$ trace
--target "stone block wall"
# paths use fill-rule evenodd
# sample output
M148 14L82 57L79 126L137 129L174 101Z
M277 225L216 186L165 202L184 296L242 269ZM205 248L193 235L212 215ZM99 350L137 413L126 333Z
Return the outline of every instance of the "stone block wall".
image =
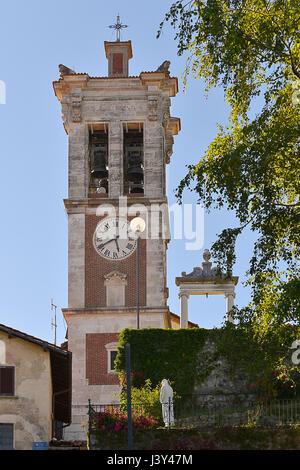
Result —
M229 371L229 365L227 359L221 357L216 360L212 359L217 350L213 343L208 341L199 354L198 367L201 374L201 370L211 370L207 377L200 384L199 382L195 384L193 392L195 394L195 398L198 404L213 405L224 404L230 405L238 402L246 404L254 400L254 395L249 393L247 389L248 381L242 370L234 370L234 377Z

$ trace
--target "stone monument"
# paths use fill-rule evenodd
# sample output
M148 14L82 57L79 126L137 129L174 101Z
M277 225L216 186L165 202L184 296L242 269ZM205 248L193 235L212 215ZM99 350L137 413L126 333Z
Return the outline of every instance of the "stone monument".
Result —
M210 262L211 254L208 249L205 249L202 254L204 261L202 263L202 267L194 267L191 273L182 272L180 277L176 277L176 285L179 286L180 310L180 328L188 328L188 299L190 295L224 295L226 300L226 320L233 323L233 319L230 313L234 305L235 291L235 287L238 282L238 277L234 276L230 278L226 277L224 273L219 273L216 267L212 267L212 263Z

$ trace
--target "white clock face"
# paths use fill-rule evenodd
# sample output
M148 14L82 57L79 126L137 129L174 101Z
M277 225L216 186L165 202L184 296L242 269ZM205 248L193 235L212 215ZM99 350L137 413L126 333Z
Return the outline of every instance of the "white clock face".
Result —
M132 254L135 250L137 245L136 236L130 229L130 225L126 218L107 217L98 224L94 233L93 239L94 247L98 254L107 259L112 260L121 260L126 258Z

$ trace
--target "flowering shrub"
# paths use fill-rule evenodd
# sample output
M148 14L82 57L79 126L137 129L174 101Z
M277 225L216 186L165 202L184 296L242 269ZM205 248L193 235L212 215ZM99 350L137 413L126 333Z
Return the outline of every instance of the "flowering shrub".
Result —
M117 432L129 429L128 428L128 416L121 411L120 409L116 408L106 408L103 412L99 412L95 413L92 423L91 430L98 433ZM141 412L141 408L133 411L132 416L132 423L133 429L150 429L154 427L157 423L153 416L149 417L145 417Z
M161 382L154 386L153 386L150 379L143 379L143 384L139 386L132 385L131 392L131 399L132 409L140 410L140 411L146 418L155 419L157 425L164 425L162 415L162 406L160 400ZM120 400L122 410L127 410L127 386L125 374L122 371L119 375L120 392L113 395ZM132 376L139 382L142 372L134 372ZM174 390L173 400L175 402L182 397L175 392ZM174 383L169 381L172 385Z
M137 388L143 388L144 384L145 384L145 380L143 371L134 371L132 372L131 373L131 386ZM126 374L122 371L119 375L118 382L121 387L125 390L126 390L127 384Z
M296 382L292 375L291 370L281 364L277 369L273 370L268 374L258 379L255 383L248 386L246 389L254 391L257 393L259 401L264 402L273 398L285 399L286 398L295 398L297 391Z
M142 372L133 372L131 375L134 381L131 390L131 397L132 409L140 410L140 411L145 417L149 418L154 417L158 424L163 424L160 399L160 391L161 385L159 384L154 387L152 385L150 379L143 379L141 383ZM125 374L123 372L119 374L119 378L120 392L113 395L120 400L122 410L127 410L127 386ZM137 382L141 386L134 386ZM174 399L178 396L174 393Z

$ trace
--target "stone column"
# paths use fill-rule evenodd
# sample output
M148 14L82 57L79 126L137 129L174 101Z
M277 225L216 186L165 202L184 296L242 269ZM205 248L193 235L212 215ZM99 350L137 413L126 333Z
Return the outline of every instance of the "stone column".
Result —
M231 311L234 305L234 301L235 295L234 293L226 293L225 296L226 301L226 305L227 321L233 323L233 319L231 315L230 316L230 311Z
M123 135L122 137L123 129L120 121L111 121L109 127L109 157L108 161L109 171L109 198L117 198L123 195Z
M163 146L163 132L161 123L157 121L151 121L147 120L145 124L144 129L144 191L145 197L154 198L163 197L163 167L164 163Z
M69 138L68 153L69 155L68 159L69 165L68 174L69 183L68 198L84 198L87 194L87 171L86 165L88 158L87 128L85 123L72 123L69 127Z
M180 302L180 328L188 328L188 301L189 295L186 293L181 293L179 294Z
M70 211L68 219L68 235L69 239L68 244L68 307L71 308L77 307L82 308L85 306L85 214L71 213Z

